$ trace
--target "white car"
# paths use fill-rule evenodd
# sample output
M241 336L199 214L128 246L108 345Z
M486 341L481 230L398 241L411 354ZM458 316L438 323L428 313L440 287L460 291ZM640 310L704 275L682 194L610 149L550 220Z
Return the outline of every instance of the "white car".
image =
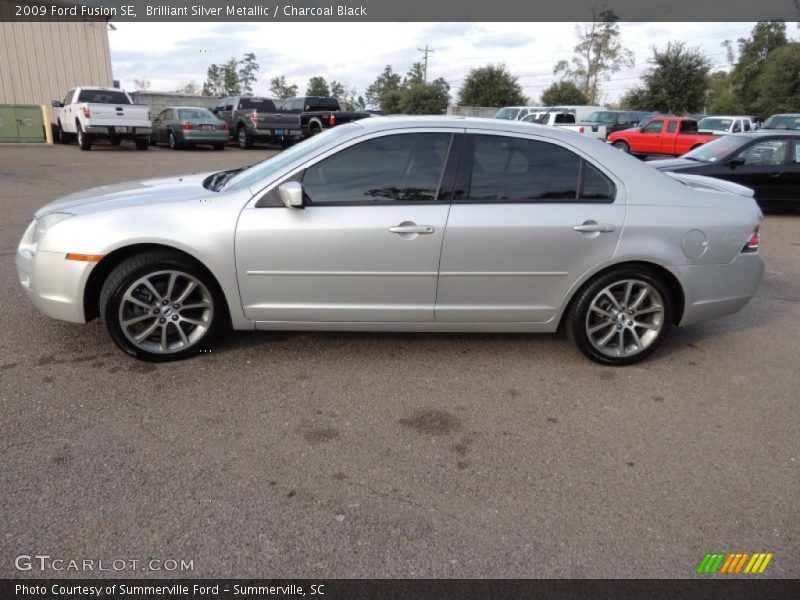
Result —
M751 117L745 116L707 116L698 120L697 125L698 133L705 133L728 134L749 132L757 129Z
M579 133L595 139L605 140L607 136L607 126L597 123L580 123L576 121L576 115L570 111L548 111L543 113L532 113L522 119L523 122L532 123L549 126L557 127Z

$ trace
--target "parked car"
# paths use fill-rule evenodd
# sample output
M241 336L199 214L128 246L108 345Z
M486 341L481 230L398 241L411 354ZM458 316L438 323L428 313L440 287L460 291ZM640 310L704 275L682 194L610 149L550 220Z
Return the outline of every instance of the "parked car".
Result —
M570 112L574 113L576 117L576 122L581 123L585 121L594 113L601 110L606 110L607 107L590 105L560 105L558 106L547 107L547 109L545 110Z
M777 114L770 117L763 123L762 128L769 130L789 130L800 131L800 114Z
M561 111L548 111L543 113L532 113L522 119L523 122L534 123L542 125L558 127L576 132L597 139L605 140L606 136L606 131L605 126L576 123L576 117L573 112Z
M153 133L151 137L151 144L166 143L172 149L179 149L185 147L206 144L211 145L217 150L224 150L229 138L229 128L226 122L219 119L208 109L200 107L168 107L153 119Z
M62 101L53 100L52 104L57 138L60 143L67 144L75 137L81 150L91 150L94 139L107 138L112 145L117 146L124 140L133 140L138 150L147 150L150 144L149 139L152 129L149 107L145 105L135 105L127 93L115 88L93 87L84 86L71 89Z
M276 113L277 108L273 99L250 96L230 96L222 99L212 111L217 117L227 123L230 137L238 142L241 148L252 148L257 141L266 143L286 145L289 140L289 135L281 131L279 136L261 115Z
M761 213L749 189L733 183L699 176L666 175L604 144L559 129L498 120L437 117L377 117L329 130L248 168L117 184L67 196L40 208L23 235L15 257L20 281L32 303L50 317L81 323L100 317L117 346L137 358L154 361L175 360L207 348L215 333L228 323L237 329L554 332L561 326L587 356L602 364L629 365L645 358L663 342L672 328L736 312L755 294L764 266L758 251Z
M283 102L277 114L268 114L264 117L269 125L273 127L278 132L287 132L294 137L304 138L313 136L335 126L370 117L371 113L364 111L342 111L338 99L330 97L307 96L289 99Z
M800 132L786 132L762 130L762 132L724 136L699 147L676 159L650 161L646 163L662 171L708 176L738 183L754 190L756 200L763 208L800 209Z
M594 126L602 126L606 128L607 135L614 132L639 126L657 114L657 113L638 111L602 110L592 112L583 123Z
M619 131L609 135L607 141L616 148L626 153L645 156L652 155L678 156L686 152L718 137L712 134L699 134L696 121L678 117L654 117L641 127Z
M501 108L496 112L493 118L507 120L522 120L530 114L537 113L546 112L547 109L543 107L525 106L511 106Z
M712 133L720 135L724 134L750 132L756 129L751 117L743 116L707 116L698 120L698 133Z

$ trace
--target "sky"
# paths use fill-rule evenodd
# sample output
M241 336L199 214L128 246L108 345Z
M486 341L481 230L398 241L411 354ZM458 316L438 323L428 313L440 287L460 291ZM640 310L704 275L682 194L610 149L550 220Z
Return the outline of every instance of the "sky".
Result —
M152 91L174 91L182 82L195 81L202 86L208 65L254 52L261 67L254 89L254 94L269 96L270 78L284 74L289 84L296 83L302 96L309 78L319 76L345 83L362 94L388 63L397 72L405 74L413 63L423 58L419 49L429 45L428 79L443 77L450 83L453 99L470 69L492 63L504 63L519 80L524 92L535 104L541 93L554 81L553 66L560 60L570 60L576 42L576 23L335 23L145 23L115 22L116 31L109 31L114 78L120 80L124 89L133 91L135 77L149 80ZM636 66L616 72L602 87L602 103L613 103L638 82L640 75L648 68L653 46L665 47L668 41L683 41L707 54L715 71L728 68L723 41L748 36L754 23L643 23L620 23L622 43L634 53ZM789 36L798 37L788 27Z

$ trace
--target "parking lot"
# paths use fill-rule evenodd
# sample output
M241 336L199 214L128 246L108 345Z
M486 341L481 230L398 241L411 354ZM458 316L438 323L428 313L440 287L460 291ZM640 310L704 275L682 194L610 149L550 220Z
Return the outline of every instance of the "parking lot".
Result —
M640 366L608 369L588 361L560 335L236 332L193 360L159 365L139 362L119 352L98 322L77 326L43 317L22 294L14 266L15 245L35 209L62 194L134 178L217 170L258 162L276 149L170 151L163 147L143 152L98 143L90 153L74 146L0 148L0 195L3 211L0 246L0 461L0 577L89 576L93 573L17 571L13 559L22 554L44 554L63 559L192 560L193 572L94 573L108 575L223 577L691 577L706 552L774 552L766 577L800 577L800 351L800 214L770 214L765 217L762 246L767 268L758 296L739 314L675 331L662 349Z

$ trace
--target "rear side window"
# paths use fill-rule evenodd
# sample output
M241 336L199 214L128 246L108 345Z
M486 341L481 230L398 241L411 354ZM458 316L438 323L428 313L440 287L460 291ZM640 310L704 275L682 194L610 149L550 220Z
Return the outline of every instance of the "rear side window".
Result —
M345 149L313 165L306 170L302 182L310 204L397 202L409 202L432 201L436 198L452 135L448 133L410 133L385 136L365 141Z
M254 97L243 97L239 99L238 109L243 110L254 110L268 112L274 112L276 109L274 102L269 99Z
M307 98L305 103L304 110L307 111L339 111L339 104L337 100L333 98Z
M79 95L78 99L78 103L119 104L127 105L131 103L127 96L124 92L111 90L82 90Z
M667 130L668 133L674 133L676 132L678 127L678 123L674 121L668 123Z
M464 168L471 168L469 190L466 197L467 201L504 202L613 202L615 195L615 185L596 168L571 151L552 143L503 136L476 135L470 136L466 147L467 159Z

